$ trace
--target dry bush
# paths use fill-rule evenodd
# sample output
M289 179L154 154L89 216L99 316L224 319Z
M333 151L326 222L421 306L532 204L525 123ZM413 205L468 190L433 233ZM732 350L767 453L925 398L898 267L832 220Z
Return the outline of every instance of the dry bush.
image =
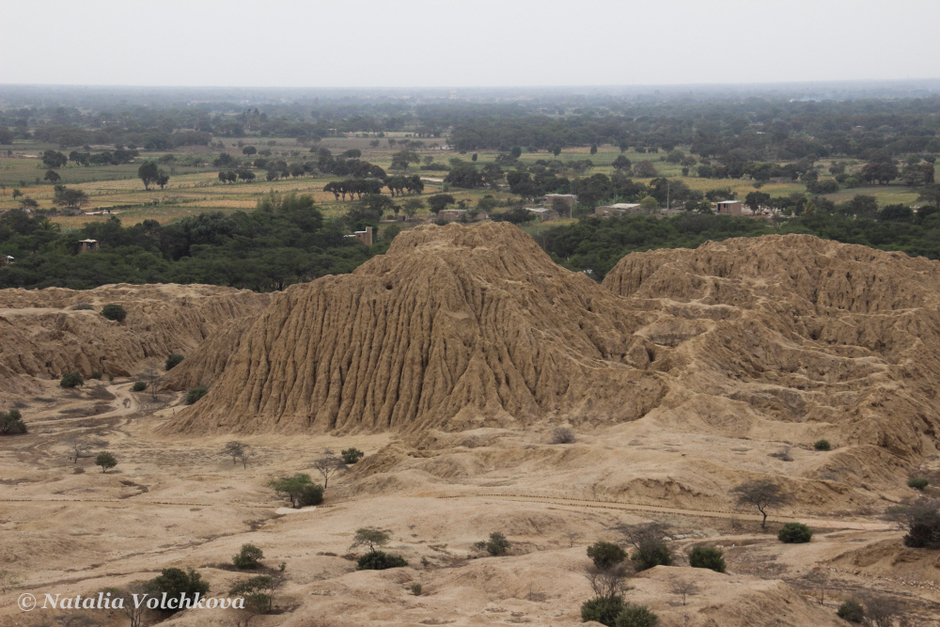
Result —
M569 428L559 427L554 429L550 440L550 444L565 444L572 443L576 441L575 435Z

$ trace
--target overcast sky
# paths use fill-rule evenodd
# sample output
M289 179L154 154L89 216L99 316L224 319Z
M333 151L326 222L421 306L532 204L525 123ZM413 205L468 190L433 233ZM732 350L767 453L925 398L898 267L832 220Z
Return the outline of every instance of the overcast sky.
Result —
M235 0L1 0L3 31L0 41L0 84L203 86L361 87L653 85L940 78L937 28L940 23L940 0L646 0L642 2L605 0L328 0L247 2Z

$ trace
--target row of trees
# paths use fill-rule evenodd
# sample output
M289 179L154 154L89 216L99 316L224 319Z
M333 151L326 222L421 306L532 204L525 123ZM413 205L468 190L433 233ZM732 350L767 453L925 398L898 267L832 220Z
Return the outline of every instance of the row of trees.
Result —
M373 255L382 253L388 246L383 242L367 247L344 238L348 225L345 221L325 220L310 196L268 194L260 200L254 213L237 212L229 216L216 212L187 217L175 223L162 225L151 219L125 228L116 216L104 222L90 223L75 231L60 233L46 217L31 216L20 210L12 210L0 216L0 253L15 257L17 262L0 268L0 287L39 287L56 286L85 289L111 283L203 283L269 291L324 275L349 272ZM81 239L97 239L101 249L83 254L79 265L75 261Z

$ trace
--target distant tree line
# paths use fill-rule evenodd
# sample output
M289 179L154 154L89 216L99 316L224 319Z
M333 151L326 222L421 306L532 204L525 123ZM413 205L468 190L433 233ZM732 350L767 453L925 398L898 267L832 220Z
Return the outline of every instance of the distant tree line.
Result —
M367 248L344 236L350 227L345 221L325 220L310 196L268 194L252 213L238 212L227 216L221 213L204 213L162 226L152 219L125 228L116 216L104 222L89 223L79 230L63 233L53 228L47 218L31 216L20 210L11 210L0 217L0 253L15 256L16 262L0 268L0 287L42 288L52 286L85 289L112 283L204 283L263 291L278 290L296 282L311 280L323 275L350 272L373 255L384 252L387 244L379 243ZM82 253L80 264L75 260L81 239L97 239L100 250Z

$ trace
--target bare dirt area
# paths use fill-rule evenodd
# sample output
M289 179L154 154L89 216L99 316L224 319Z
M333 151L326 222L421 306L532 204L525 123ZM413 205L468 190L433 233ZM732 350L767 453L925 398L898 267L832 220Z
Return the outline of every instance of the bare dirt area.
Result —
M31 418L29 435L4 439L0 467L0 560L6 583L0 602L0 625L44 625L59 619L85 617L87 624L122 625L128 620L119 612L39 609L25 614L15 605L21 594L85 596L156 576L163 567L196 568L211 585L210 594L224 595L234 582L248 576L233 569L230 558L247 542L264 550L264 565L276 571L283 563L285 582L274 597L278 613L253 617L243 610L188 610L165 622L174 625L266 625L581 624L579 606L592 595L585 573L586 546L599 539L620 540L613 525L654 520L668 524L676 565L651 569L629 580L628 598L656 611L662 625L753 625L757 615L772 607L782 625L838 625L834 610L843 599L876 590L905 600L913 624L929 625L940 608L937 555L903 548L899 531L872 516L847 513L838 517L809 516L789 508L774 512L765 531L757 514L689 495L670 494L669 481L704 464L739 464L743 445L772 452L775 445L670 432L652 420L576 433L575 443L550 445L548 431L483 429L464 434L440 434L434 446L419 449L392 435L240 435L249 448L248 462L236 464L221 451L231 436L177 437L162 435L160 427L181 409L179 395L129 392L129 380L110 384L93 382L75 393L42 381L42 394L17 400ZM276 476L305 472L317 476L311 462L327 447L335 451L350 447L365 451L365 459L331 479L323 506L281 513L287 504L265 485ZM390 551L404 556L409 566L385 571L357 571L350 547L355 530L369 525L391 531ZM699 543L724 549L729 574L688 568L684 554ZM805 520L817 531L811 544L781 545L774 536L782 521ZM105 473L94 464L94 450L74 461L73 444L88 438L115 455L119 465ZM472 546L498 530L513 543L507 556L489 557ZM696 582L697 591L682 602L673 589L677 578ZM657 493L630 476L656 476L662 474ZM622 451L634 461L627 472L609 452ZM588 470L586 456L604 462ZM412 584L421 584L420 597L412 593ZM612 498L610 485L623 487Z
M389 250L348 275L328 276L269 296L194 286L107 286L81 294L66 290L0 293L2 411L20 410L30 433L0 438L0 625L127 625L120 611L47 605L49 600L125 590L170 568L196 569L216 599L259 572L279 580L270 612L196 607L170 616L150 612L143 624L296 626L581 624L581 604L592 597L586 548L600 539L627 546L622 525L660 523L674 560L627 578L624 598L656 612L660 627L843 626L835 611L845 599L878 596L897 604L909 626L935 625L940 614L940 553L903 546L904 531L884 519L885 510L910 499L939 496L940 263L798 235L708 243L695 250L645 252L625 257L602 283L558 267L530 238L506 223L471 226L421 227L397 237ZM268 483L303 472L323 484L315 460L351 447L366 453L362 459L329 478L322 505L294 510ZM388 551L408 564L385 570L357 570L357 560L371 549L353 544L358 529L386 530ZM764 480L789 498L770 508L766 528L756 506L740 507L732 490ZM687 553L700 545L723 550L728 573L689 567ZM247 543L263 550L261 570L237 572L231 559ZM776 533L792 521L814 530L810 543L783 544ZM494 556L476 546L497 532L511 544L506 554ZM107 321L96 310L111 301L126 307L125 322ZM87 378L83 387L62 390L58 377L77 369ZM198 383L209 387L205 397L188 406L183 400ZM118 463L103 473L95 457L107 450ZM186 357L167 374L163 361L170 352ZM40 608L21 611L23 595L34 595ZM907 485L913 474L928 480L921 492ZM242 457L224 452L236 440L246 447Z

